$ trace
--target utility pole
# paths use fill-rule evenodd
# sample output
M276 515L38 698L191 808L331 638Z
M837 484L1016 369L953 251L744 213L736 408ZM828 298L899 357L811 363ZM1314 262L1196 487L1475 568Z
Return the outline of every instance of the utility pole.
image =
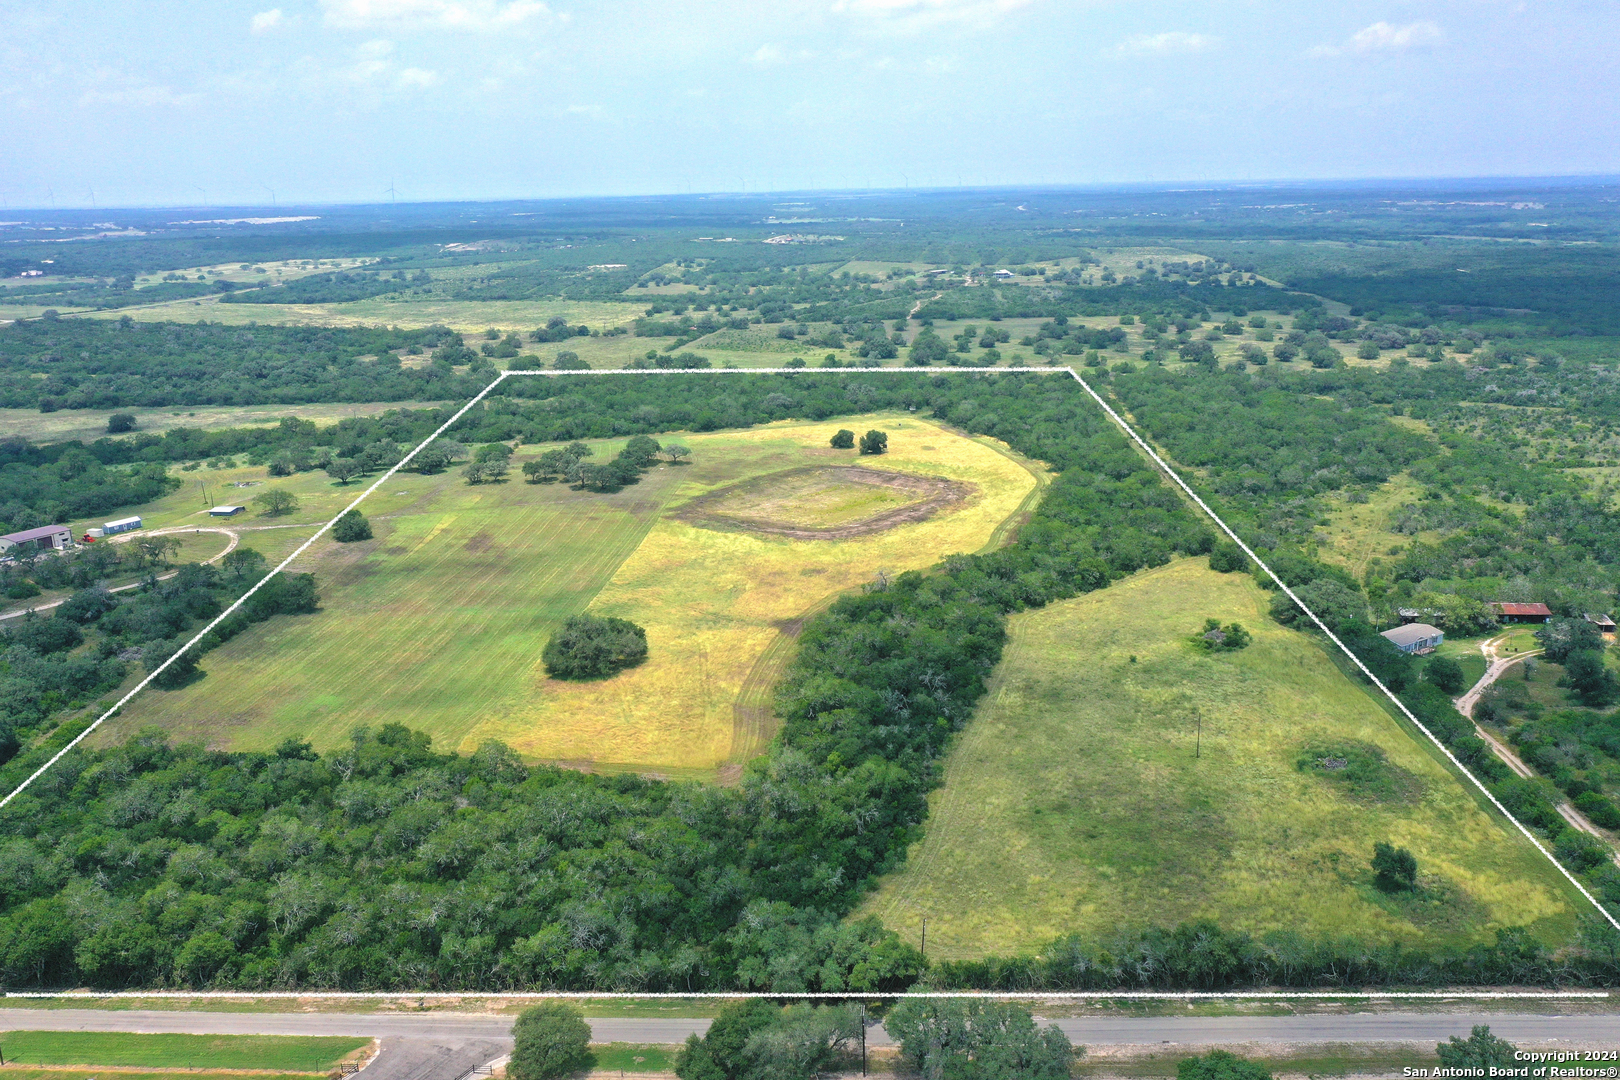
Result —
M867 1074L867 1052L866 1035L867 1019L866 1004L862 1001L861 1008L861 1040L862 1074L864 1078Z
M925 915L922 919L921 945L920 950L923 959L926 960L926 938L927 918Z

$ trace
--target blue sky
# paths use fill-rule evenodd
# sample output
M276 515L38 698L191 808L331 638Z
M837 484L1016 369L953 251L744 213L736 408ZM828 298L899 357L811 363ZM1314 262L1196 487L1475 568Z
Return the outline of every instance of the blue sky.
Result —
M96 205L268 204L382 201L391 182L403 201L846 187L1620 173L1620 104L1613 47L1620 36L1620 4L1566 0L1290 0L784 0L776 2L613 0L289 0L133 3L6 0L0 46L0 196L9 206Z

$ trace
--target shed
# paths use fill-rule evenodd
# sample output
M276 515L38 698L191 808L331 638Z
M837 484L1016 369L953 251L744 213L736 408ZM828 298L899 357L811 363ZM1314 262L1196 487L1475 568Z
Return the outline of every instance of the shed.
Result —
M1423 621L1429 618L1440 616L1440 611L1431 608L1419 609L1402 607L1397 609L1397 615L1401 623L1413 623Z
M1422 623L1411 623L1386 630L1381 634L1401 651L1408 654L1420 655L1431 652L1443 642L1444 636L1441 630L1431 625Z
M1584 617L1585 621L1594 625L1602 634L1611 635L1616 632L1616 624L1610 616L1603 614L1586 613Z
M223 505L212 507L209 511L210 516L215 517L232 517L243 511L246 507L239 505Z
M0 552L10 552L21 545L31 543L38 549L50 549L61 550L73 546L73 536L71 528L65 525L50 525L3 535L0 535Z
M1493 602L1489 606L1501 621L1520 623L1545 623L1551 618L1552 613L1546 604L1540 603Z
M103 536L110 536L142 528L142 519L138 516L132 516L105 523L101 531Z

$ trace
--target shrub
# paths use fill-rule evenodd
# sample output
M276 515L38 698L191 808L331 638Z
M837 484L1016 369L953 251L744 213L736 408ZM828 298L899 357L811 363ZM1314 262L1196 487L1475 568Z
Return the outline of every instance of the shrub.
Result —
M1375 843L1371 865L1376 874L1375 883L1379 889L1388 892L1409 891L1416 889L1417 863L1415 858L1406 848L1396 848L1383 840Z
M1272 1074L1261 1065L1223 1050L1214 1050L1201 1057L1191 1057L1180 1060L1177 1067L1177 1080L1272 1080Z
M513 1027L514 1044L507 1070L509 1080L555 1080L590 1069L597 1062L589 1050L591 1030L578 1009L558 1003L546 1003L528 1009L519 1015Z
M1453 1069L1465 1069L1516 1068L1522 1065L1516 1058L1516 1047L1491 1033L1488 1025L1477 1025L1472 1028L1470 1037L1465 1041L1453 1035L1447 1043L1438 1044L1436 1050L1442 1066Z
M1246 572L1249 568L1248 559L1237 544L1229 541L1223 541L1215 544L1209 555L1209 565L1212 570L1223 573Z
M593 679L607 677L644 661L649 653L644 629L626 620L610 617L580 615L569 618L559 632L546 645L542 657L548 676L560 679Z
M1620 811L1610 799L1595 791L1588 791L1579 795L1573 800L1575 807L1596 824L1606 829L1620 829Z
M351 509L339 517L333 528L333 536L338 542L347 543L371 539L373 535L368 519L356 509Z
M840 429L830 438L830 446L839 449L849 449L855 446L855 436L852 430Z
M885 453L888 441L886 432L873 429L862 436L859 442L859 452L864 455L879 455Z
M108 417L107 431L112 434L126 433L135 430L137 425L136 417L129 413L115 413Z

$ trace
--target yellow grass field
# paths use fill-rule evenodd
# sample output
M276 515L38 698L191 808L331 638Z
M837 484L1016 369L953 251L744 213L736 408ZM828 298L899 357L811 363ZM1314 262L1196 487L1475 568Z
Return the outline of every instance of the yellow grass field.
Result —
M468 735L467 744L498 738L529 757L633 764L669 762L702 769L742 760L762 750L771 732L759 715L738 715L735 705L756 664L766 655L778 669L791 657L791 649L771 649L799 620L839 593L866 583L880 570L890 574L931 565L950 554L981 549L1036 489L1040 475L1005 452L914 418L862 418L822 423L779 425L690 441L696 458L714 443L763 446L792 438L795 457L817 463L844 461L963 481L978 488L968 502L928 520L851 540L796 540L695 527L665 514L589 605L590 612L630 619L647 629L651 658L641 666L599 683L568 683L546 680L537 666L524 709L485 720ZM889 453L875 460L827 448L827 440L842 426L863 430L870 424L890 431ZM721 485L688 482L670 508Z
M915 942L927 917L929 956L960 958L1032 948L1070 931L1106 938L1119 929L1209 917L1226 927L1257 933L1289 929L1309 938L1355 933L1369 940L1459 944L1486 939L1499 927L1527 926L1546 942L1568 941L1586 904L1524 839L1488 812L1431 751L1334 666L1315 640L1266 618L1268 596L1246 575L1213 573L1203 560L1186 559L1138 574L1107 589L1011 617L1009 646L981 705L948 760L944 786L934 794L925 836L856 914L875 914ZM1395 797L1371 798L1324 774L1295 767L1307 748L1348 743L1379 748L1405 786ZM1411 898L1386 896L1373 886L1369 860L1380 839L1408 848L1418 858L1421 893ZM1254 642L1242 651L1209 655L1188 640L1208 616L1243 623Z
M326 748L342 744L355 726L399 722L430 732L440 748L469 750L490 737L507 741L531 759L712 776L717 765L762 749L769 727L758 708L747 708L741 743L735 700L764 701L768 674L791 656L791 637L777 628L874 575L930 565L945 555L998 543L1010 518L1027 509L1046 474L990 440L969 439L912 416L871 416L826 423L780 423L746 431L667 436L692 448L691 465L654 467L639 484L610 495L521 481L468 487L456 473L396 476L365 505L376 539L348 546L324 538L293 568L318 574L322 611L267 623L209 653L202 664L206 677L180 690L143 693L110 725L109 740L153 723L218 746L263 749L294 735ZM839 426L888 429L890 453L860 463L973 484L974 495L933 518L853 541L791 540L695 527L672 517L683 502L752 477L812 465L857 463L854 451L831 451L826 442ZM565 684L545 678L539 652L563 619L587 608L631 618L648 630L652 658L644 665L603 683ZM306 500L300 519L334 513L359 487L337 488L319 473L279 481ZM307 532L280 530L243 537L286 536L286 550ZM152 520L195 520L180 506ZM595 459L605 460L623 443L598 443ZM545 449L525 446L515 464ZM222 481L253 469L215 473Z

